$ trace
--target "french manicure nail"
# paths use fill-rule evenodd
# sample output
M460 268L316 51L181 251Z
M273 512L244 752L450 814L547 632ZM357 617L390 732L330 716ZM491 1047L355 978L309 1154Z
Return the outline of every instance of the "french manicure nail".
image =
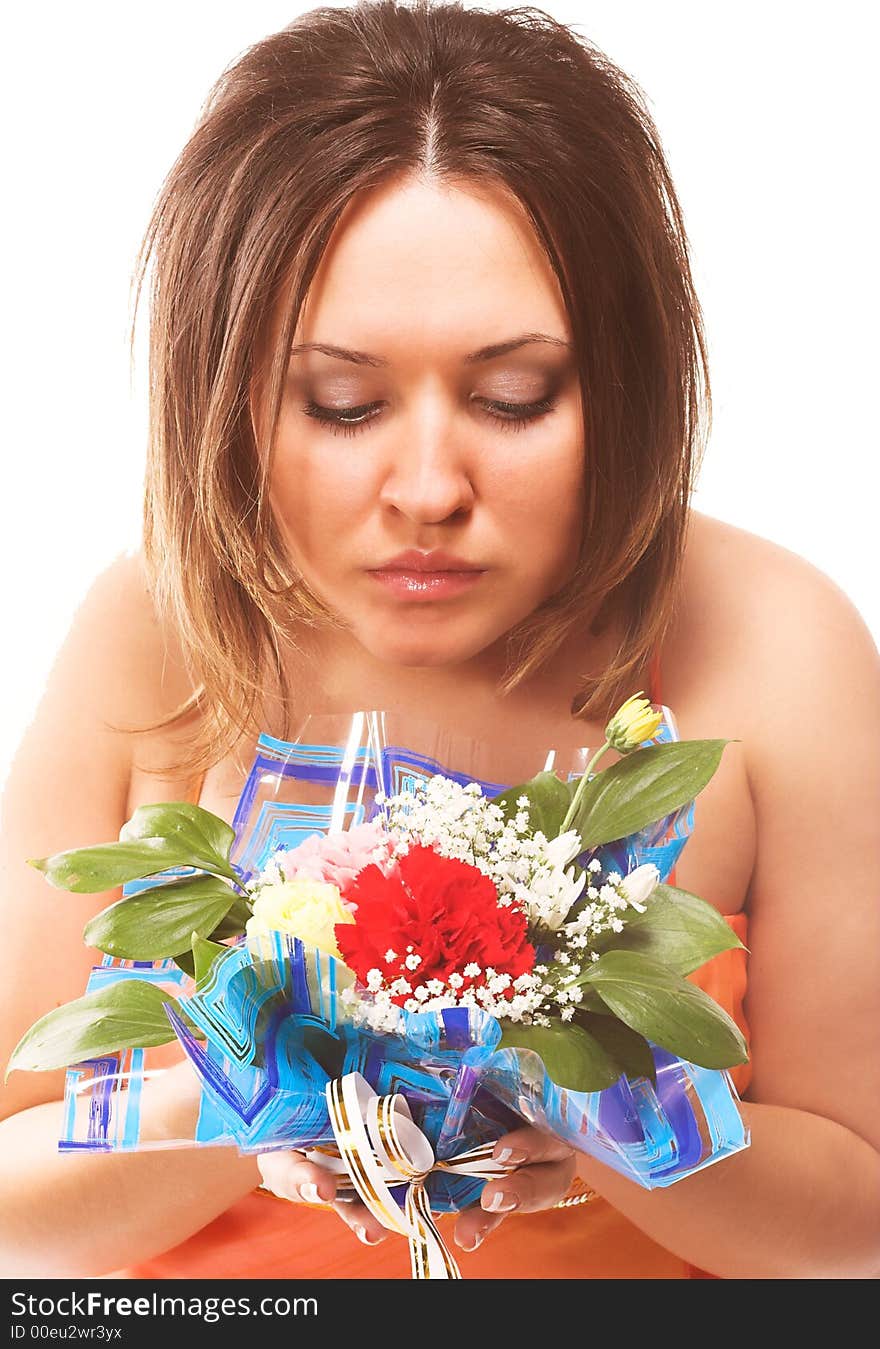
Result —
M504 1147L498 1154L495 1160L502 1164L517 1165L526 1161L526 1154L520 1151L512 1149L508 1147Z
M485 1232L481 1230L474 1233L471 1246L463 1248L469 1251L474 1251L480 1246L485 1236Z
M299 1193L304 1201L310 1203L318 1203L322 1202L316 1184L312 1183L305 1183L299 1186Z
M497 1191L492 1197L488 1205L484 1205L485 1210L489 1212L506 1212L515 1209L518 1205L518 1199L514 1196Z
M371 1246L380 1242L382 1238L371 1239L368 1235L365 1228L361 1225L355 1225L354 1230L359 1240L364 1244Z

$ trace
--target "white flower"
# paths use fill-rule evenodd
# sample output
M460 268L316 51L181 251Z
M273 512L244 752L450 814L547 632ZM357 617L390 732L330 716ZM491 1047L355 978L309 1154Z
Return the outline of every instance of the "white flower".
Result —
M624 878L620 884L620 888L630 906L640 912L645 912L646 901L650 898L659 883L660 873L657 867L652 863L647 863L637 867Z
M569 830L555 838L545 845L545 852L552 867L564 867L583 851L580 835L574 830Z

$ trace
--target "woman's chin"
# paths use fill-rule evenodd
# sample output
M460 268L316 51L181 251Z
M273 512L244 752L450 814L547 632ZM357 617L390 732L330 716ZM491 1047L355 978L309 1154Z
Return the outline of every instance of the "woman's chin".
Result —
M358 640L376 659L396 666L432 668L458 665L473 658L487 647L485 632L475 633L443 631L441 625L409 624L383 625L369 632L357 632Z

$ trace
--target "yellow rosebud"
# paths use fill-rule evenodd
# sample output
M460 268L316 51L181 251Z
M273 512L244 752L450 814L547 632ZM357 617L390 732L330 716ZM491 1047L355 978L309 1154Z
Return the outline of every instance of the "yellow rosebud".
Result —
M605 729L605 737L609 744L621 754L629 753L654 736L663 719L663 712L654 712L649 701L643 697L641 691L626 700L610 720Z
M247 921L246 932L249 939L258 938L261 934L273 931L288 933L340 960L341 956L335 940L334 928L337 923L354 923L354 914L342 904L339 888L335 885L307 878L300 878L263 888L258 891L254 904L252 917Z

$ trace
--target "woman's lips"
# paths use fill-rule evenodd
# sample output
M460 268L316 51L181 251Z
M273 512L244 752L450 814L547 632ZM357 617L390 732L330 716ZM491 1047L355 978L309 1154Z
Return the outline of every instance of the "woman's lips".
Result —
M476 584L486 572L473 570L463 571L438 571L433 572L386 569L368 572L394 596L402 599L427 601L449 598L462 593Z

